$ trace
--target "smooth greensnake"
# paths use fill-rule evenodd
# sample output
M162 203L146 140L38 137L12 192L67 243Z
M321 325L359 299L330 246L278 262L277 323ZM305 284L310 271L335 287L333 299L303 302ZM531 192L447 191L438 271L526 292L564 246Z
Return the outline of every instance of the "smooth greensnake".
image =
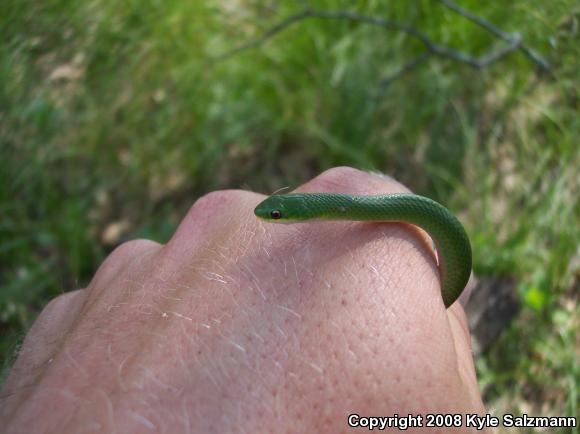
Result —
M459 220L446 208L437 202L423 196L411 194L394 194L367 196L331 193L292 193L288 194L274 194L263 201L254 210L256 216L267 221L289 223L308 222L314 220L340 220L386 222L401 222L415 225L426 231L434 242L436 248L441 282L441 291L445 307L449 307L459 296L465 287L470 276L472 264L472 254L469 239Z

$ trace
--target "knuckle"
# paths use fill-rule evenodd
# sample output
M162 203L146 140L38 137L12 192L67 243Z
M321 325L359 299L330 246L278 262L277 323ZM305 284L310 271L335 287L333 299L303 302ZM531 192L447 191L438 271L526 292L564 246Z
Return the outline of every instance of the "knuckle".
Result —
M60 294L49 301L47 305L44 308L42 312L51 312L68 303L75 297L82 293L82 290L78 290L76 291L68 292Z
M191 207L166 246L169 251L176 251L173 249L182 249L185 243L190 246L187 250L191 252L191 246L203 239L208 239L215 235L217 229L220 233L227 231L233 232L246 222L249 215L253 215L252 210L262 196L252 192L241 190L231 189L210 192L198 198Z
M231 203L235 199L235 195L234 191L230 190L220 190L207 193L199 197L192 206L189 213L201 213L212 212L218 208L222 207L225 204Z
M147 250L160 247L160 244L154 241L145 239L136 239L124 242L118 246L111 252L107 258L107 260L122 261L133 258L135 256Z
M61 321L62 317L68 315L71 311L70 307L74 304L76 299L85 295L85 290L76 290L58 295L47 303L42 310L36 320L30 332L35 335L46 332L46 330L50 329Z
M339 184L350 184L364 177L368 176L368 174L358 169L353 168L348 166L339 166L328 169L320 174L316 179L320 178L320 180L330 183Z
M341 166L328 169L307 183L307 189L320 189L326 191L340 191L346 189L352 189L352 187L359 183L359 179L364 176L364 172L360 171L360 170L345 166Z
M210 222L223 216L228 217L234 212L238 213L245 209L250 204L255 200L249 201L247 195L254 194L241 190L237 190L231 189L229 190L218 190L207 193L199 197L191 207L186 216L186 221L205 222Z
M105 259L97 271L92 281L100 281L100 279L107 279L120 272L135 260L135 258L142 257L144 253L150 251L154 252L161 249L161 245L155 241L144 239L137 239L124 242L115 248Z
M395 192L402 192L406 191L405 187L389 177L376 173L372 173L346 166L339 166L327 170L303 186L305 191L321 191L340 192L356 194L373 194Z

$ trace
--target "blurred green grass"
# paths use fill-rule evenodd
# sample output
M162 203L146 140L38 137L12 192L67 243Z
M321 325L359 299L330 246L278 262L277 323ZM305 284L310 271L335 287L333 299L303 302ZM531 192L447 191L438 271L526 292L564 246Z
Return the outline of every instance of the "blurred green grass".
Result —
M552 65L552 74L540 74L535 64L517 51L481 71L448 59L432 58L381 90L380 81L422 52L423 46L408 35L349 21L311 19L295 24L259 46L218 62L211 61L242 42L254 39L280 20L300 10L302 2L198 1L6 0L1 7L0 88L0 350L6 371L27 328L50 297L85 286L108 251L123 240L142 236L165 242L196 196L218 188L237 187L266 192L305 181L325 168L342 165L385 171L419 192L445 203L464 220L474 245L476 274L515 277L522 308L517 319L489 352L477 360L480 383L490 410L562 415L578 415L578 308L580 216L578 201L580 160L578 94L580 75L578 33L580 10L575 0L493 2L464 1L460 4L508 32L519 32L528 46L542 54ZM408 23L439 43L477 56L502 45L495 36L431 0L353 3L329 0L316 3L321 10L349 10Z

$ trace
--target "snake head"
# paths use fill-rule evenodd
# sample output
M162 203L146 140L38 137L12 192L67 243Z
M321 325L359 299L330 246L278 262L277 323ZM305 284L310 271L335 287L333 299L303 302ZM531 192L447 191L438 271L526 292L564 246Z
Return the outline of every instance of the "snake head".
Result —
M254 212L256 216L264 220L282 223L292 223L307 219L309 216L308 210L303 199L303 195L299 194L285 194L283 195L273 195L264 200L255 208Z

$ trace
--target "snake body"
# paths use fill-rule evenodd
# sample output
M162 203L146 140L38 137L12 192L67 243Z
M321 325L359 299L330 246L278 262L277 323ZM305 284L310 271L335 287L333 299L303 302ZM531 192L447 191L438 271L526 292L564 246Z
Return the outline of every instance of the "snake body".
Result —
M472 254L469 239L459 220L446 208L437 202L422 196L411 194L394 194L367 196L330 193L292 193L272 195L259 204L254 211L257 217L269 221L288 223L306 222L313 220L343 220L410 223L419 227L427 232L434 242L437 252L442 294L445 307L449 307L459 296L465 287L470 276L472 264Z

